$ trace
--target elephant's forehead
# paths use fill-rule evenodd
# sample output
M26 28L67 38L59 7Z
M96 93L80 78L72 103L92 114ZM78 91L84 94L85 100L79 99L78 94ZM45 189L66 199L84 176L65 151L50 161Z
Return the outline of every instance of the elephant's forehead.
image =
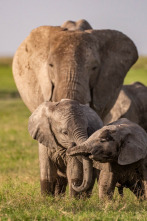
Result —
M57 33L56 36L53 37L55 38L51 38L51 47L55 52L64 50L65 52L65 49L69 49L70 47L77 48L82 48L86 50L87 47L93 45L94 45L94 43L92 39L92 37L89 33L79 32L64 32L61 34L62 33Z

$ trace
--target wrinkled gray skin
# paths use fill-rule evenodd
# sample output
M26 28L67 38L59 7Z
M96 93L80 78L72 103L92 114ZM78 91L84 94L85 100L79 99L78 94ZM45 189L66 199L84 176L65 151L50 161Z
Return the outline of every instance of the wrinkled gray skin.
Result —
M110 124L97 131L86 141L80 145L76 147L71 148L67 150L67 154L69 154L73 156L78 155L82 155L89 156L89 158L93 160L93 165L101 170L99 180L99 197L103 198L107 197L111 199L113 195L116 184L117 184L119 188L119 192L122 193L123 187L128 187L137 197L141 197L147 199L147 135L143 128L125 118L123 118ZM77 191L82 191L85 189L80 187L72 186Z
M123 86L117 99L116 102L111 110L107 115L104 120L104 124L106 125L123 117L128 119L138 124L142 127L147 131L147 87L141 83L140 82L136 82L134 83L129 85L125 85Z
M84 31L85 30L92 29L91 25L85 20L83 19L77 21L76 22L74 21L69 21L71 20L64 22L61 26L61 28L65 28L71 31L80 30Z
M67 176L69 185L69 191L71 196L75 196L79 194L72 189L72 184L79 185L83 185L82 180L87 186L85 196L90 194L94 183L94 173L91 173L91 169L93 172L92 162L89 158L82 156L74 157L70 157L66 158L66 149L79 144L83 142L94 132L98 129L102 127L103 124L101 120L93 110L88 106L79 104L77 101L64 99L59 102L45 102L40 105L33 113L29 119L29 133L34 139L38 140L40 144L43 144L39 151L44 151L44 146L47 147L48 153L40 159L40 164L45 164L47 158L47 165L42 165L43 170L41 171L43 179L41 181L43 194L45 191L54 195L57 195L65 192L67 183L66 174L67 172ZM48 178L45 177L46 169L47 170ZM84 173L85 170L88 173Z
M136 62L138 55L135 45L128 37L119 31L111 30L81 30L69 31L65 28L49 26L42 26L33 30L27 38L22 43L16 51L13 61L13 75L19 92L24 102L32 113L42 102L47 101L57 102L64 98L76 100L83 104L89 104L97 113L103 119L112 107L120 91L125 75L132 65ZM47 154L48 150L45 146L39 145L40 170L41 180L47 179L50 182L48 178L48 161ZM44 165L46 165L46 170L44 170ZM45 187L41 186L41 190Z

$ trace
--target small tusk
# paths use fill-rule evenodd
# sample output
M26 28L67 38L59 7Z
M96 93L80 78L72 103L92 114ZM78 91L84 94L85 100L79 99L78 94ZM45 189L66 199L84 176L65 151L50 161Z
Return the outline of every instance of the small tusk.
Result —
M70 100L72 99L66 99L68 98L64 99L61 99L61 103L63 101Z

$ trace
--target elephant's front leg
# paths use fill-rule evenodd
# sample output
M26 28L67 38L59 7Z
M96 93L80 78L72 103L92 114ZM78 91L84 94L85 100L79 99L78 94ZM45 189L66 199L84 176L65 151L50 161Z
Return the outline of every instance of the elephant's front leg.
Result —
M108 171L101 170L99 178L99 198L102 199L112 199L114 192L116 184L115 174L111 172L106 172Z
M143 169L143 179L144 193L144 197L147 201L147 160L146 158L146 162Z
M55 191L55 196L61 195L65 195L64 194L66 190L66 188L68 181L67 183L67 179L68 178L59 176L56 178Z
M57 176L57 170L55 165L51 159L48 154L48 148L41 144L39 144L39 155L40 171L40 175L41 193L44 194L50 194L54 195L55 193L55 188Z

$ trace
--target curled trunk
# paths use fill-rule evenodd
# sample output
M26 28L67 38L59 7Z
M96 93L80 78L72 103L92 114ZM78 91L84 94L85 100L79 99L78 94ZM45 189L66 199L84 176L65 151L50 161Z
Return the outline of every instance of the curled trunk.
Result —
M87 190L91 187L93 175L93 168L92 159L91 161L88 157L82 156L83 172L83 180L81 185L79 186L78 186L73 183L72 184L72 188L77 192L83 192ZM78 136L78 138L76 135L77 145L81 145L81 142L82 143L86 141L88 137L88 135L83 133L83 136L82 137ZM84 147L85 146L86 149L86 145L82 145ZM77 133L76 134L77 136Z
M89 189L92 183L93 172L93 168L92 159L91 161L88 157L84 157L83 155L83 180L81 185L79 186L74 185L76 184L72 184L72 188L77 192L81 192L85 191Z

